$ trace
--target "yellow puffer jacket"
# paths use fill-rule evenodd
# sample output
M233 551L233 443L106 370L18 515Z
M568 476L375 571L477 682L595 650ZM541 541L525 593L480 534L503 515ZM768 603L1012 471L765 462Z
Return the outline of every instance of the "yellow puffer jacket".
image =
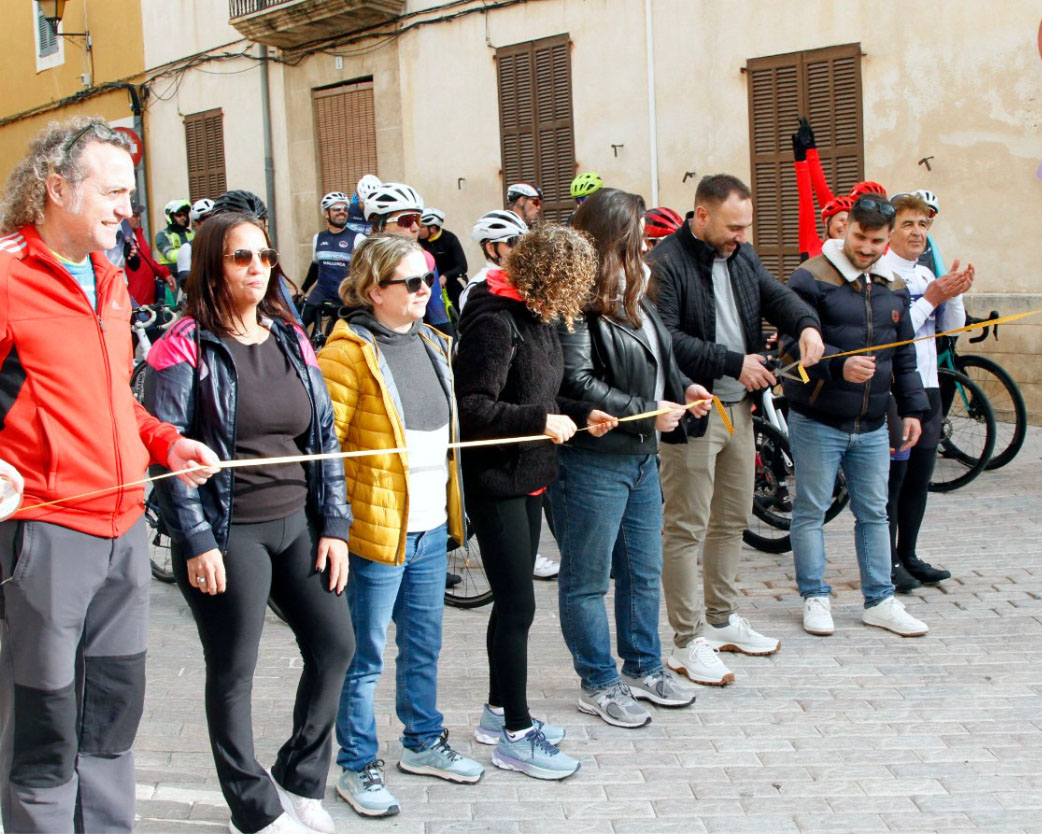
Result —
M317 358L333 403L335 429L343 451L406 448L405 431L398 392L385 381L392 378L372 333L363 326L339 320ZM350 531L349 550L356 555L377 562L396 565L404 563L409 499L407 484L408 453L391 453L344 459L348 498L354 518ZM448 398L450 409L450 442L457 442L459 435L447 337L425 324L420 333ZM458 450L450 448L447 503L449 535L458 542L465 542L461 471Z

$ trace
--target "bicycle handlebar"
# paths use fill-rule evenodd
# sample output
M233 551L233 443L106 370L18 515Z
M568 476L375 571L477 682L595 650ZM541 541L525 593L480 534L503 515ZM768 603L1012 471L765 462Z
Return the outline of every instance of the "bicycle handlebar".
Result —
M995 339L998 342L998 325L990 325L982 328L980 334L967 339L971 343L978 343L987 339L991 330ZM978 318L968 315L966 317L966 324L969 325L998 319L1000 316L998 311L992 310L986 318Z

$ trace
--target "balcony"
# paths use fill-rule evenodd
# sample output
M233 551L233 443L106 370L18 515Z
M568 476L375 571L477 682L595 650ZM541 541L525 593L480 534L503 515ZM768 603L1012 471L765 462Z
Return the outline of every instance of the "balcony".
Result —
M393 20L404 11L405 0L229 0L230 23L245 37L256 42L290 51L306 45L334 38L359 29Z

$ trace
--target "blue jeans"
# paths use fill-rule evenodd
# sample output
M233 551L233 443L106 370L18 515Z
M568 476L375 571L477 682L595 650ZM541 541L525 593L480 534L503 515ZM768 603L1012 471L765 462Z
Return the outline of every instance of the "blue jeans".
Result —
M350 554L347 596L356 638L356 649L344 680L336 721L336 734L339 745L337 763L347 770L358 771L377 757L378 747L374 709L374 691L383 669L383 656L388 626L392 619L396 626L396 712L404 727L403 746L415 750L426 749L439 738L443 729L443 717L436 707L438 658L442 641L447 537L445 524L432 530L408 534L404 565L378 563Z
M618 649L625 673L639 678L662 669L658 629L661 569L662 501L656 456L601 454L561 447L558 454L559 478L549 488L556 537L560 548L559 603L562 632L583 687L593 692L621 681L611 650L611 640L604 598L609 588L612 567L615 575L615 615Z
M796 479L796 494L793 502L791 537L798 588L802 597L828 595L832 589L823 579L826 562L823 528L825 512L831 503L835 479L842 466L855 518L855 543L865 607L870 608L892 595L890 546L887 510L889 464L889 440L886 425L867 433L849 434L792 411L788 422Z

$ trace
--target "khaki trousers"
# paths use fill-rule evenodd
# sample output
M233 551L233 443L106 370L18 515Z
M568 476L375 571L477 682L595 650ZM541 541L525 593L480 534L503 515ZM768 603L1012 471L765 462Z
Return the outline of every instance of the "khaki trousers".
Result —
M676 646L683 647L702 634L706 624L723 624L737 610L738 592L736 579L742 546L742 537L752 505L755 464L755 449L749 398L736 405L725 407L734 426L734 435L729 435L717 411L711 412L706 435L683 444L660 444L661 481L664 498L663 564L662 583L667 610ZM702 544L702 582L705 594L700 590L698 550Z

